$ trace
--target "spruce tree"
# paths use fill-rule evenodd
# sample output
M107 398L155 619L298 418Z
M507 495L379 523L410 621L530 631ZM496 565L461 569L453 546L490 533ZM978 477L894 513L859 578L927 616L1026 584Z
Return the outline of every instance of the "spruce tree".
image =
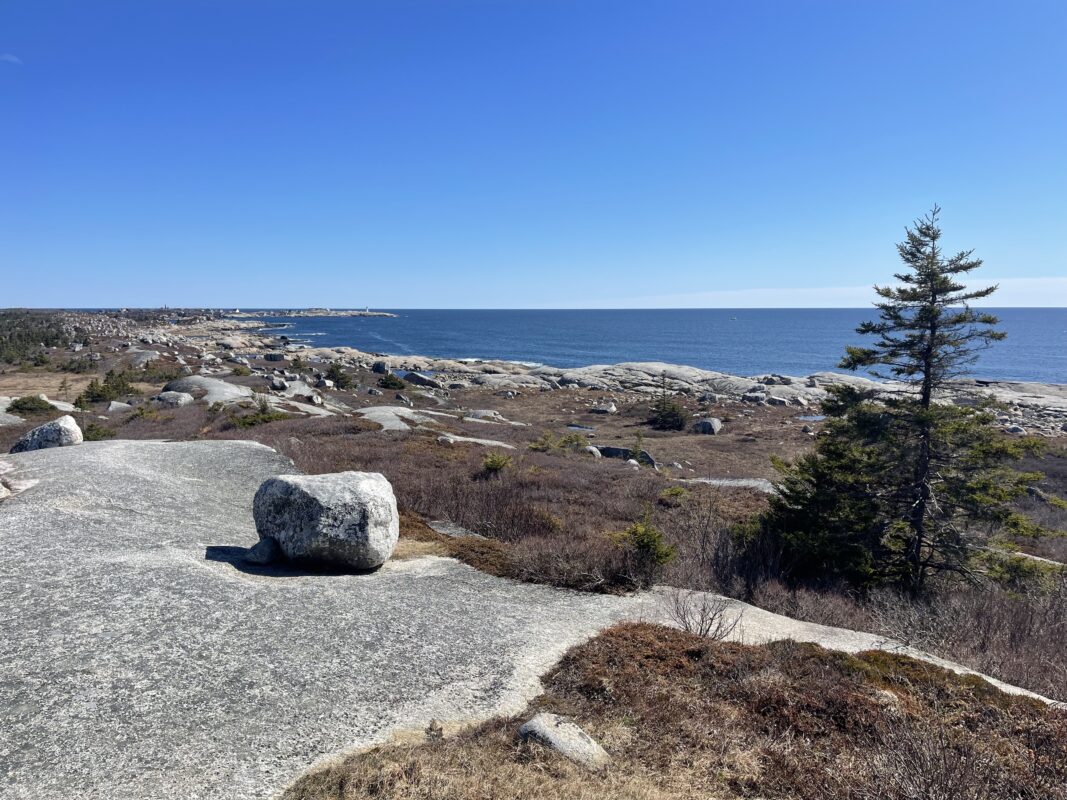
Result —
M938 398L947 381L964 373L982 349L1006 336L995 328L997 317L971 309L969 302L992 295L996 285L970 291L959 279L982 265L968 250L946 258L939 245L938 207L915 223L897 249L907 269L895 275L901 286L877 286L879 320L862 324L856 332L876 338L870 347L849 347L840 366L852 370L867 368L872 375L898 381L899 391L834 387L825 408L829 422L813 453L782 469L781 490L766 518L766 531L780 543L784 570L799 578L832 577L863 584L891 581L914 593L920 592L931 574L944 571L968 573L970 560L984 532L997 528L1016 533L1036 533L1038 528L1010 507L1041 475L1011 470L1007 464L1039 446L1032 438L1009 439L994 428L990 403L961 407Z

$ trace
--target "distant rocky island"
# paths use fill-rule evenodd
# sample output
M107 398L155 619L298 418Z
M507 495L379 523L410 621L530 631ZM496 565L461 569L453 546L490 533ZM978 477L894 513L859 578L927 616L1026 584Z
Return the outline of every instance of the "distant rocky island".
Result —
M226 317L235 318L257 318L267 316L290 317L381 317L396 318L397 314L379 311L361 310L316 308L307 309L271 310L244 311L236 310L225 314Z

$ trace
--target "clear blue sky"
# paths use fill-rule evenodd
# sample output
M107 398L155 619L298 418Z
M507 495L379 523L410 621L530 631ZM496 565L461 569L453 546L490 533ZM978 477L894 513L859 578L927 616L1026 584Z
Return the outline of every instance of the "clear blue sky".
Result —
M860 306L871 300L870 284L890 278L904 225L938 201L949 248L973 247L986 261L984 277L1004 285L993 305L1067 305L1067 2L743 1L459 0L289 0L8 0L0 6L0 306L150 305L452 307Z

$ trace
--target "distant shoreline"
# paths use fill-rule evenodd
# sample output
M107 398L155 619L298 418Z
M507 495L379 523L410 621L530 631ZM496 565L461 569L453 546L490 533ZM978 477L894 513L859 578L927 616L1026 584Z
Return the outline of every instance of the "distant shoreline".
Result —
M376 317L397 318L398 314L382 311L335 309L292 309L286 310L275 309L271 310L237 311L222 314L222 317L240 319L252 319L266 317Z

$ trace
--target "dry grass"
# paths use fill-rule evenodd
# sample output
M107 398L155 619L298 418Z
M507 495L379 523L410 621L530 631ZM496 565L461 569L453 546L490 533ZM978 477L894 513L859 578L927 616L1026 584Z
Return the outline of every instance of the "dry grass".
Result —
M343 800L372 797L394 800L442 800L602 798L677 800L684 798L801 798L805 800L957 800L1061 800L1067 796L1067 714L1027 699L1006 696L982 681L958 676L923 663L877 651L851 656L789 641L760 647L715 642L657 626L631 624L618 627L571 651L546 678L546 690L521 717L493 720L460 734L424 743L385 746L352 756L301 778L285 794L286 800ZM515 733L520 721L543 709L572 717L604 745L615 761L605 773L587 772L537 746L518 743Z
M749 599L755 605L787 616L828 625L883 634L923 650L948 658L1000 679L1060 700L1067 700L1067 580L1063 579L1049 591L1026 593L1009 592L994 585L945 587L919 602L888 590L874 593L863 599L838 592L786 587L775 581L763 582Z

